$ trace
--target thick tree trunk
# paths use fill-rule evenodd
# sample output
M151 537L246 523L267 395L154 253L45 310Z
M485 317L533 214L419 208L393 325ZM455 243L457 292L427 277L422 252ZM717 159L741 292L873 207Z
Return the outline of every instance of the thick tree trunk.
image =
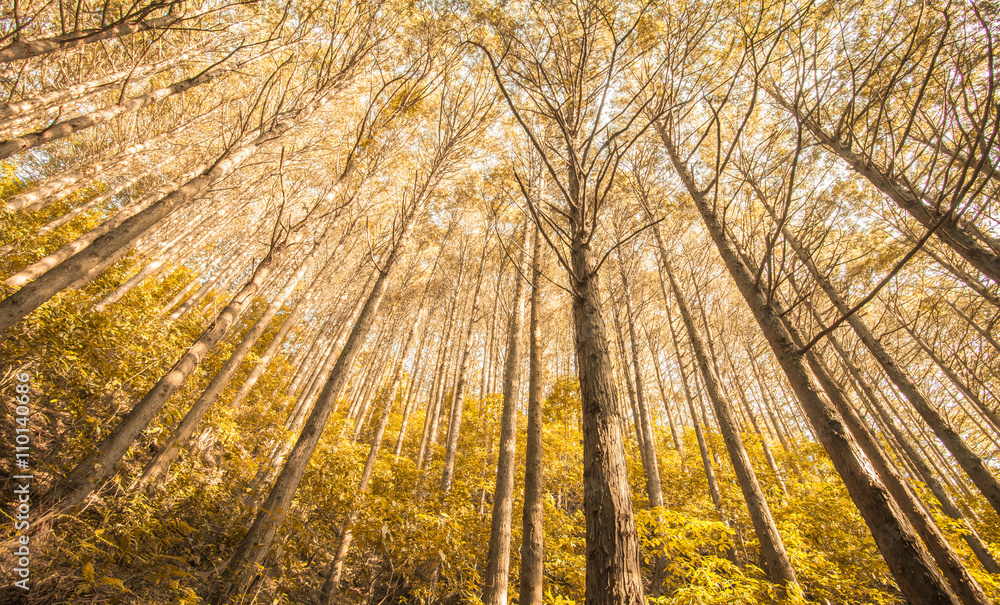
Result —
M964 526L963 537L987 572L1000 575L1000 566L978 534L931 468L923 455L918 451L910 437L899 429L895 420L889 417L878 398L851 358L832 333L828 338L831 345L837 353L842 362L861 390L870 412L879 420L885 434L891 435L905 457L914 466L918 476L926 484L940 504L945 515L960 522Z
M934 521L887 457L872 433L857 414L845 395L842 385L838 384L820 355L811 349L806 355L810 368L830 400L835 406L864 453L882 479L893 498L913 525L960 600L965 605L989 605L990 601L974 578L969 575L968 571L942 534ZM799 346L804 343L786 317L785 324L790 334Z
M620 418L615 400L612 367L604 322L600 307L600 297L595 262L587 235L578 227L573 234L570 253L574 328L579 381L581 386L584 451L584 503L586 522L586 605L637 605L646 603L639 556L639 544L634 520ZM578 226L585 224L583 216L577 216Z

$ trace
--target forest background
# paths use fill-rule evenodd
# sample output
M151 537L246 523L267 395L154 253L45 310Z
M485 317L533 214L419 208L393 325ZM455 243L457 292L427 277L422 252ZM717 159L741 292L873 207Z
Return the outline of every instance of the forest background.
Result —
M0 6L0 376L4 603L481 603L558 604L886 603L986 605L1000 598L1000 246L995 1L745 2L731 0L484 2L475 1L215 0L18 0ZM28 527L18 524L24 473L29 473Z

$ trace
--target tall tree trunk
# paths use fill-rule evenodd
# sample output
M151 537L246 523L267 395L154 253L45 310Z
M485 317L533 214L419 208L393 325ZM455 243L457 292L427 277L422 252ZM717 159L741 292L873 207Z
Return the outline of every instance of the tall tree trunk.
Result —
M221 154L212 165L145 209L124 221L121 225L99 237L82 250L0 302L0 336L60 291L68 287L81 287L123 256L137 240L176 211L198 198L211 186L230 174L261 147L277 141L300 120L304 119L329 102L340 90L335 84L306 105L274 117L274 120L247 134ZM345 70L354 68L352 63ZM342 84L343 78L335 81Z
M97 239L114 230L131 218L140 213L165 196L177 191L185 182L204 170L205 165L201 165L184 175L172 181L165 183L130 206L126 207L104 222L35 262L5 280L9 286L22 287L30 283L92 245Z
M843 387L836 382L819 353L811 349L806 355L810 368L846 423L848 429L858 442L862 450L873 465L895 501L910 521L948 580L956 594L964 605L989 605L990 601L974 578L969 575L968 571L941 533L938 527L889 460L871 432L859 417L845 395ZM800 347L803 343L787 316L783 316L789 333Z
M582 405L584 480L584 505L586 521L586 605L637 605L646 602L640 566L638 535L635 527L620 418L614 392L613 371L604 321L602 316L596 263L587 229L579 183L571 180L570 197L575 203L570 249L572 305L578 376L581 387Z
M13 42L0 49L0 63L8 63L43 55L57 51L67 50L78 46L129 35L140 32L161 29L167 29L179 21L181 17L173 15L164 16L123 23L107 27L71 32L47 38Z
M526 433L524 496L522 522L522 534L519 595L519 605L542 605L543 596L544 542L544 490L542 366L542 348L540 340L541 293L541 234L536 226L533 239L532 267L529 321L528 423Z
M95 311L102 311L110 305L115 303L148 278L157 274L168 265L184 259L211 237L218 234L218 230L226 226L225 224L213 224L211 229L205 229L215 220L223 216L224 211L220 209L216 213L206 217L190 230L182 230L181 234L171 241L165 242L155 251L148 255L146 265L140 268L138 272L105 296L93 307Z
M0 159L5 159L15 154L83 131L125 113L137 110L175 95L181 94L194 87L211 82L231 72L217 67L173 84L127 100L113 106L98 110L61 122L53 124L40 131L0 142Z
M721 431L738 481L760 544L761 566L770 581L781 585L797 586L797 580L765 497L757 479L732 413L732 405L718 387L717 378L709 360L708 353L696 328L685 297L678 283L669 259L664 254L662 264L667 275L684 323Z
M657 129L678 175L688 191L729 272L754 315L806 413L819 441L825 448L867 524L898 586L912 605L957 604L957 599L951 592L927 552L845 427L832 405L823 400L810 379L800 354L777 313L761 290L752 273L739 256L720 219L695 183L694 177L680 158L664 127L657 123Z
M393 375L389 381L388 393L380 420L374 433L354 503L343 525L341 536L341 540L321 590L321 604L332 605L339 590L340 579L346 557L353 540L352 530L367 491L384 435L396 398L395 394L404 361L407 357L412 340L419 325L423 308L423 298L418 309L418 316L407 334L403 348L398 358Z
M98 237L85 248L44 273L0 303L0 334L2 334L57 293L75 283L87 283L121 257L142 236L166 219L175 211L186 206L206 191L211 185L232 172L235 168L256 151L257 147L271 141L292 126L290 122L282 122L261 134L248 144L223 153L215 164L199 173L106 233Z
M635 378L635 385L636 401L643 437L642 442L646 452L643 458L646 463L646 483L650 506L654 508L663 506L663 498L662 489L659 473L659 468L649 409L646 400L640 363L639 345L635 327L635 322L627 276L623 272L621 276L623 281L626 317L631 353L632 370Z
M519 404L521 348L523 326L524 282L519 267L525 267L529 237L526 218L522 232L522 243L517 266L513 267L515 283L507 334L507 348L503 380L503 402L498 449L496 484L494 492L488 555L484 578L483 605L507 605L510 561L514 481L516 454L517 409Z
M308 462L316 448L328 420L347 381L350 371L374 320L388 283L388 276L398 259L413 227L413 218L419 208L415 205L405 216L401 230L380 269L374 284L336 362L325 381L325 385L265 502L250 528L223 570L214 579L211 601L214 605L222 605L243 588L267 553L305 472Z
M316 246L307 255L264 311L211 381L171 435L161 447L159 452L146 466L134 487L144 487L157 481L164 475L172 461L180 454L181 448L186 447L197 426L211 408L238 370L247 355L260 338L313 261L320 247Z
M963 527L963 538L987 571L994 574L1000 574L1000 566L984 542L933 471L923 455L918 452L910 437L900 430L895 420L889 417L877 396L850 357L832 333L828 338L830 344L837 353L841 361L860 388L870 412L879 420L884 432L891 435L900 448L903 455L913 464L920 479L926 484L940 504L942 512L949 517L961 523Z
M986 404L978 394L951 368L945 360L940 357L930 344L928 344L900 315L899 322L910 336L935 364L975 407L979 412L989 423L994 434L1000 433L1000 416Z
M663 377L663 373L658 356L658 352L654 347L653 340L650 334L644 325L644 330L653 360L654 371L657 381L657 385L667 418L675 450L682 455L681 459L683 464L683 451L676 424L670 404L670 399L667 395Z
M1000 514L1000 483L983 461L968 445L943 414L934 407L909 375L886 350L857 313L853 313L846 319L873 357L951 453L996 511ZM829 280L820 273L807 250L794 238L787 227L783 227L783 236L840 313L848 314L849 306ZM766 203L762 192L755 187L758 197L773 216L773 212Z
M154 149L161 143L172 139L185 131L195 120L189 121L171 130L148 139L143 142L127 147L106 160L97 161L78 168L55 175L35 185L30 189L9 198L4 205L4 210L9 211L22 210L35 211L43 209L68 194L67 191L82 188L96 179L105 177L107 172L123 164L131 161L141 153ZM153 169L140 171L141 176L126 180L128 184L120 188L116 187L111 190L119 192L132 185L139 179L169 163L176 163L176 157L170 157L155 165ZM101 203L117 194L104 193L95 197ZM50 231L56 227L44 226Z
M71 507L80 503L114 473L118 464L128 451L141 432L146 428L166 402L183 384L204 358L225 335L235 320L250 303L269 273L276 254L280 254L282 247L270 251L258 265L244 286L232 299L213 322L174 365L132 409L112 432L98 446L99 453L89 456L79 463L62 484L53 489L52 499L59 502L61 507Z
M730 528L730 523L722 504L721 493L713 467L712 458L704 433L701 421L694 405L694 398L689 385L684 361L681 355L679 340L672 321L672 314L667 300L665 300L672 343L684 393L695 434L701 460L702 460L710 495L713 505L723 524ZM735 565L740 565L735 549L731 547L727 551L728 558Z
M466 329L461 346L462 351L459 361L455 387L452 394L452 410L445 452L445 460L440 485L442 497L450 491L454 476L455 461L457 457L459 434L461 426L466 378L472 341L472 332L477 320L479 310L481 285L483 281L483 269L489 248L489 238L485 239L479 268L476 278L476 284L472 296L472 304Z
M927 206L921 196L912 186L907 186L891 175L887 174L862 153L851 149L851 145L827 134L814 119L803 116L800 110L777 95L772 94L779 104L793 115L821 144L843 160L879 190L927 229L936 228L935 235L974 267L996 283L1000 283L1000 257L988 248L981 245L969 232L970 225L963 220L952 216L941 222L944 215L938 210Z

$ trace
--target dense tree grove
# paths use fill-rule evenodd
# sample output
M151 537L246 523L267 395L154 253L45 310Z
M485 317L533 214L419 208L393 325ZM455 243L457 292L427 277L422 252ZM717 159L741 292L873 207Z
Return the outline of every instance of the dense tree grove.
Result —
M543 2L348 0L15 0L0 9L0 369L3 534L1 603L272 604L700 604L763 603L985 605L1000 601L1000 98L995 55L1000 9L990 0L924 0L787 2L547 0Z

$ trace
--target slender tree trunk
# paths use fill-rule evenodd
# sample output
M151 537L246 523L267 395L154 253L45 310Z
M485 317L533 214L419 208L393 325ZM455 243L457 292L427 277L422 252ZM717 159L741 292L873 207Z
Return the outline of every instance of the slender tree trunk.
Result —
M166 219L175 211L186 206L204 192L212 184L229 174L261 145L280 135L292 125L286 121L270 129L245 146L225 152L214 165L201 171L195 176L96 239L85 248L47 271L0 303L0 334L2 334L57 293L75 283L87 283L122 256L142 236Z
M332 605L339 590L340 579L348 551L353 540L352 530L367 491L377 458L395 401L395 392L398 385L403 362L406 358L413 338L420 322L420 316L423 310L423 300L421 300L417 319L409 331L395 367L394 373L389 382L388 394L379 423L376 428L371 442L370 449L363 471L355 502L344 523L339 546L321 590L321 602L325 605Z
M507 336L507 352L505 361L503 381L503 402L498 449L497 473L493 501L487 563L484 577L483 600L484 605L508 605L508 583L510 560L514 481L516 453L517 410L519 403L519 369L521 361L521 345L523 326L523 306L524 280L515 266L515 284ZM525 267L529 237L525 219L518 267Z
M649 467L646 458L648 451L645 442L645 435L642 425L639 409L636 402L635 389L632 376L629 370L629 361L625 346L623 329L620 320L619 305L615 304L612 308L612 316L614 320L615 334L621 367L614 369L622 371L617 377L616 383L624 382L626 386L626 394L630 407L634 430L644 471ZM616 394L616 400L620 401L620 390Z
M653 359L654 372L657 380L657 384L660 395L668 421L672 439L675 449L680 455L683 464L683 451L675 420L669 403L670 399L667 395L664 381L662 376L663 372L657 352L653 345L653 341L648 330L644 329Z
M5 159L15 154L83 131L125 113L137 110L172 96L177 95L197 86L211 82L227 74L230 71L216 68L201 73L193 77L130 99L116 105L82 115L75 118L54 124L40 131L0 142L0 159Z
M132 409L112 432L98 446L99 453L92 455L80 462L61 485L53 490L53 500L59 501L62 506L71 507L80 503L114 473L119 463L142 431L146 428L170 397L177 391L210 351L225 335L233 323L251 301L267 276L274 261L274 256L281 253L281 248L271 250L258 265L246 284L232 299L215 320L175 364Z
M165 196L177 191L185 182L204 170L204 164L179 178L164 184L142 198L134 204L122 210L98 226L11 276L7 278L6 283L11 286L20 287L30 283L92 245L96 240L114 230L131 218L147 209L153 204Z
M847 320L867 349L890 378L951 453L996 511L1000 514L1000 483L983 461L968 445L947 419L934 407L909 375L893 358L869 329L860 316L854 312ZM783 236L840 313L847 314L850 307L825 276L821 274L809 254L791 234L789 228L783 227ZM763 193L757 190L757 194L769 211L770 207L765 203Z
M910 326L901 316L899 322L911 337L935 364L975 407L979 412L989 423L994 434L1000 433L1000 418L994 410L990 409L974 390L947 364L926 341L917 334L914 328Z
M519 605L542 605L543 596L544 542L544 474L543 451L542 347L540 342L541 288L541 235L536 226L533 239L532 268L529 322L528 422L526 436L524 491L519 595Z
M35 211L43 209L65 196L69 190L76 190L90 184L94 179L103 177L110 170L137 157L142 153L155 148L161 143L170 140L187 129L195 120L192 120L172 130L153 137L141 143L129 146L105 161L98 161L76 169L51 177L27 190L8 199L3 206L6 211L22 210ZM176 162L176 157L171 157L147 170L139 172L140 176L126 180L126 185L111 189L117 193L107 193L96 196L96 202L88 202L83 205L91 207L113 197L143 177L170 163ZM81 212L78 212L62 223L68 222ZM57 227L49 227L53 222L42 228L50 230Z
M319 246L315 246L289 278L282 289L267 306L264 311L211 381L154 458L148 463L134 487L145 487L159 480L166 472L170 464L180 454L180 450L187 445L196 428L229 383L250 351L270 325L273 319L311 264L319 250Z
M866 522L898 586L912 605L954 604L958 601L951 592L925 549L849 433L833 407L822 399L809 377L801 356L777 313L767 300L749 269L742 261L716 213L696 185L693 176L679 157L665 129L658 123L657 128L678 175L688 191L729 272L749 306L790 382L816 433Z
M811 349L806 355L810 368L833 403L868 459L873 465L892 496L914 527L958 597L964 605L989 605L990 601L974 578L969 575L968 571L946 540L933 520L888 459L868 428L858 416L844 394L844 389L835 380L819 354ZM785 324L790 334L801 347L802 342L786 317Z
M108 27L72 32L42 39L20 41L16 41L0 49L0 63L8 63L59 51L67 50L78 46L152 30L167 29L179 21L180 17L172 15L167 15L159 17L146 19L136 22L124 23Z
M137 273L102 298L94 307L95 311L102 311L109 306L117 302L129 292L148 278L157 274L169 263L174 263L179 259L183 259L189 255L209 238L217 234L217 230L226 225L213 224L211 229L204 228L223 215L223 210L219 211L201 220L198 225L189 231L183 232L173 240L162 245L159 250L149 255L147 264L141 268Z
M212 591L211 602L216 605L222 605L241 589L256 571L256 567L265 557L305 472L307 464L318 444L324 428L348 379L350 371L374 320L388 283L388 276L399 257L412 229L414 215L418 209L415 205L406 215L402 230L381 266L374 284L334 366L325 381L325 385L298 439L287 457L283 468L253 524L222 571L216 576Z
M694 405L694 397L689 386L685 366L680 351L679 341L672 322L669 303L667 304L668 322L676 360L684 393L695 434L713 505L723 524L730 528L729 521L722 505L721 492L719 488L707 442L704 433L701 421ZM728 557L733 564L740 565L734 548L730 548L727 553Z
M454 476L455 461L457 457L459 433L461 425L465 385L472 339L472 332L477 320L479 309L480 300L479 296L483 279L483 269L489 247L488 238L484 243L481 260L472 297L472 305L466 330L461 345L462 351L458 366L458 371L454 390L452 396L452 411L445 453L445 461L440 486L442 497L450 491Z
M697 331L686 300L680 288L670 262L664 254L663 266L665 270L684 323L721 431L738 481L744 496L756 534L760 543L762 568L771 581L778 584L797 586L797 580L763 492L759 484L732 413L732 405L718 387L716 375L709 361L708 352Z

